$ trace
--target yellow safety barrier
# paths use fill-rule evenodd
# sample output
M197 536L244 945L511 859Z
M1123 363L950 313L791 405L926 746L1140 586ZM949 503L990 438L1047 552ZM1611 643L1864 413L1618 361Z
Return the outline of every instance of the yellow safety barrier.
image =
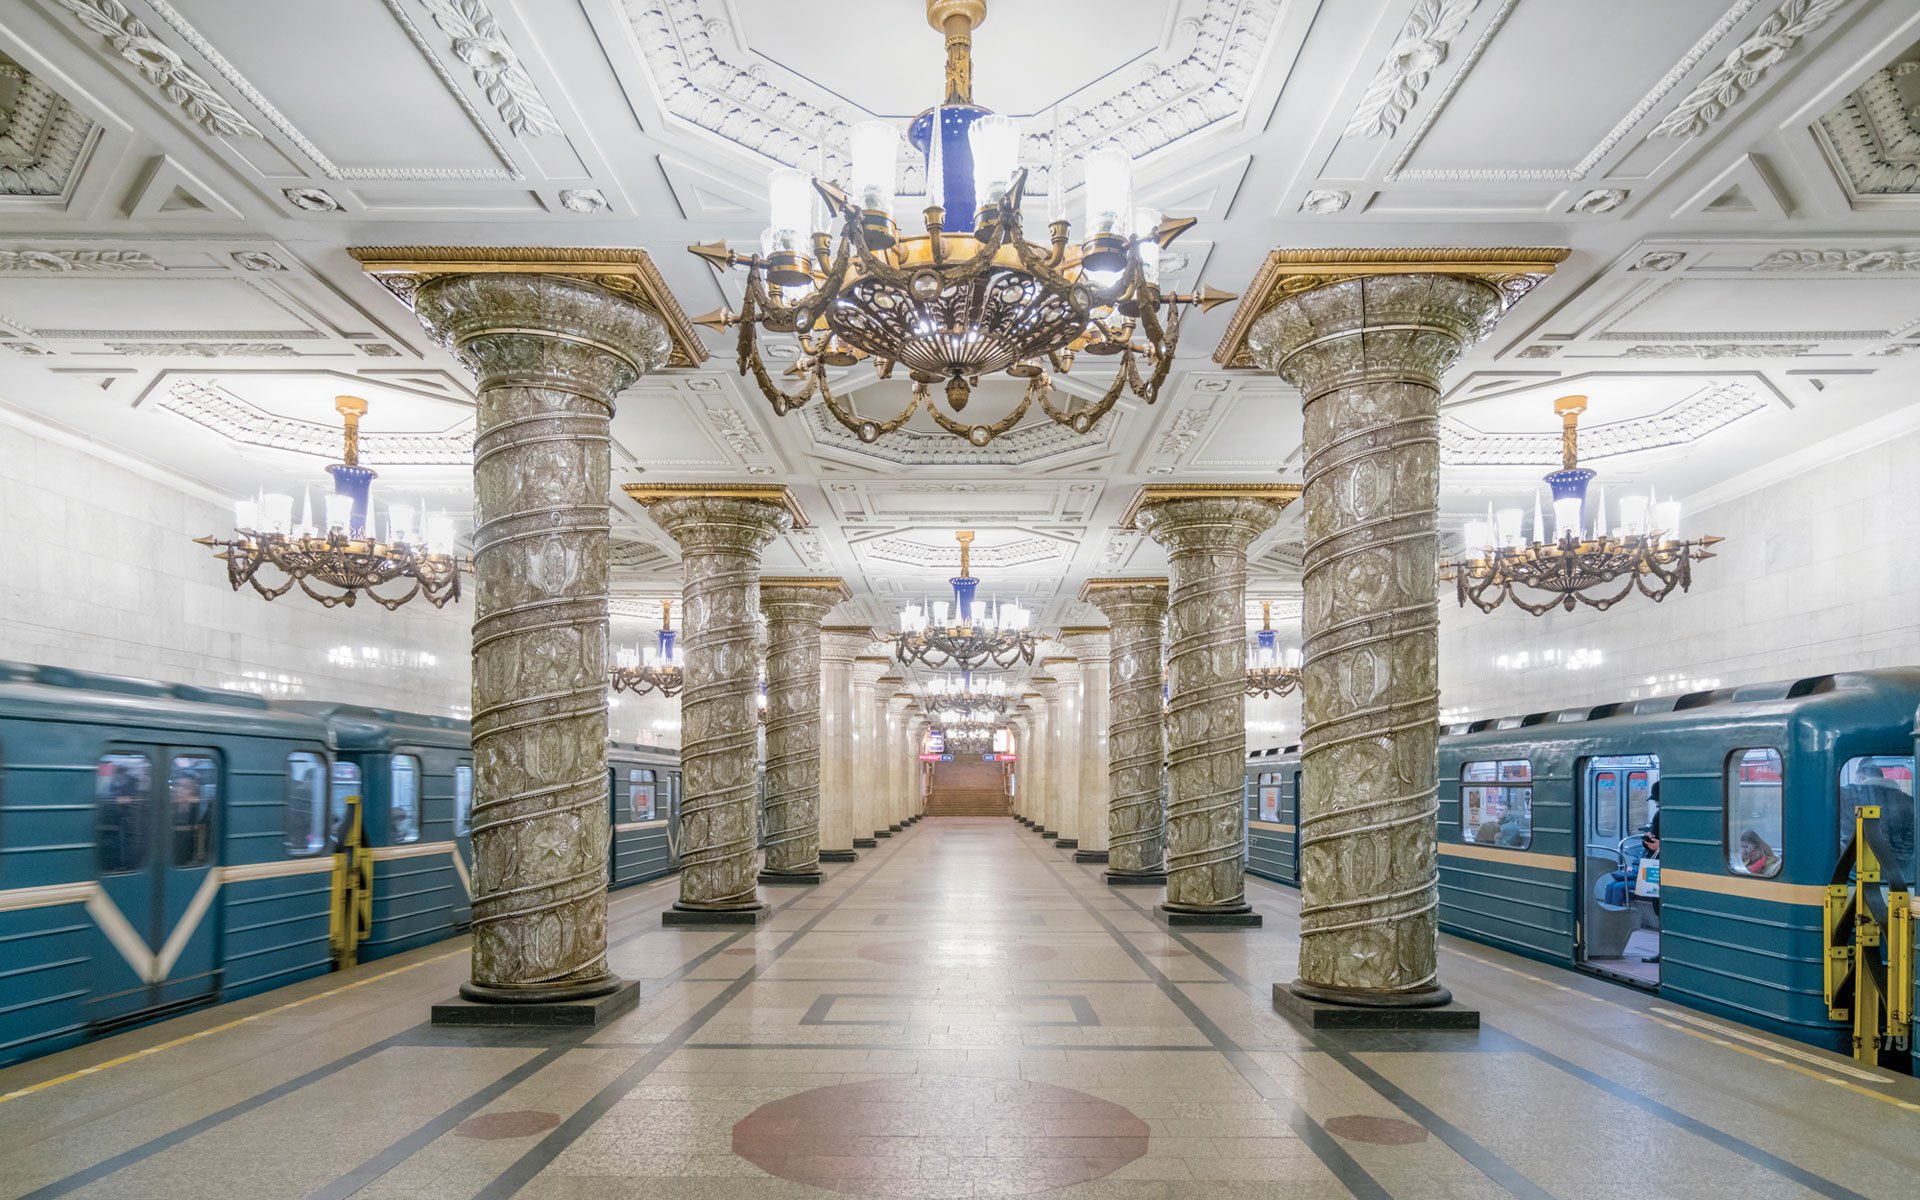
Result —
M1850 1022L1852 1057L1863 1063L1878 1065L1881 1050L1905 1050L1910 1043L1914 981L1914 935L1910 888L1888 848L1879 805L1862 805L1855 808L1854 832L1834 869L1824 901L1827 942L1824 975L1825 998L1832 1020Z
M364 843L361 796L346 797L346 815L337 833L333 863L330 921L330 940L336 970L357 965L357 946L370 935L372 915L372 852Z

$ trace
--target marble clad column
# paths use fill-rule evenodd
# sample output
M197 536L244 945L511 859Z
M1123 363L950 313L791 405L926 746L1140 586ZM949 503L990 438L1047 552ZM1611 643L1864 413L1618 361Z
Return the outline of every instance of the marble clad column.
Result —
M853 665L856 658L871 642L871 630L864 627L825 627L821 639L821 726L820 859L824 862L853 862L858 857L853 847L855 792L858 748L854 702Z
M471 977L457 999L433 1007L435 1022L458 1024L560 1020L598 1022L635 1003L638 988L612 974L606 960L608 565L610 461L609 425L617 394L659 366L697 364L705 352L643 253L612 251L397 247L353 250L367 272L411 308L434 341L451 352L476 378L472 729L475 762Z
M680 642L684 664L682 763L684 787L680 839L680 896L661 917L667 925L754 924L766 915L754 884L758 844L758 580L761 549L805 519L783 486L629 484L625 489L682 549L684 615Z
M1030 711L1024 703L1016 703L1009 713L1008 725L1012 733L1012 746L1015 753L1013 768L1015 788L1010 805L1012 816L1020 823L1025 824L1028 819L1026 803L1030 726Z
M1262 920L1246 901L1244 884L1245 818L1244 810L1246 621L1244 607L1247 545L1275 522L1283 506L1299 493L1292 484L1228 485L1150 485L1141 489L1123 522L1145 529L1167 551L1170 567L1168 678L1171 687L1167 898L1155 912L1171 924L1257 926Z
M1109 618L1110 657L1108 773L1109 885L1158 885L1166 882L1165 849L1162 839L1165 802L1165 724L1163 704L1162 648L1168 590L1167 579L1091 579L1081 588L1080 599L1096 606Z
M909 712L914 699L911 693L897 692L889 699L886 709L889 735L884 744L888 747L888 770L886 775L885 808L880 818L889 833L899 833L903 828L908 787L908 747L910 723Z
M858 743L854 761L855 766L852 812L855 848L877 847L875 832L879 827L879 794L877 788L884 722L878 717L885 700L878 695L880 678L890 669L892 659L884 656L857 656L853 664L854 726Z
M1066 657L1045 659L1044 668L1056 680L1048 701L1053 710L1050 722L1051 762L1059 768L1051 773L1050 808L1052 815L1049 826L1055 833L1054 843L1057 848L1076 849L1079 843L1080 816L1078 803L1080 778L1079 761L1081 724L1080 699L1081 670L1077 661Z
M1302 886L1300 978L1275 1001L1309 1016L1334 1004L1401 1010L1445 1006L1451 995L1437 980L1436 748L1438 731L1436 531L1439 379L1465 349L1489 333L1506 308L1552 271L1566 251L1501 249L1478 251L1275 251L1235 316L1220 354L1248 357L1297 386L1304 398L1305 470L1303 781L1299 826ZM1449 1010L1428 1020L1475 1019L1474 1014ZM1405 1024L1405 1011L1381 1019Z
M1078 840L1074 861L1080 863L1106 863L1109 858L1109 707L1111 638L1108 630L1095 628L1069 628L1061 630L1061 642L1076 656L1080 677L1077 704L1077 814L1075 827Z
M893 697L901 681L900 677L890 673L895 668L889 667L890 674L881 678L876 685L872 707L875 735L870 763L869 785L872 793L873 838L877 841L891 836L891 809L889 798L893 780L896 725L893 711Z
M1033 759L1032 785L1028 800L1033 831L1045 839L1058 835L1048 831L1048 799L1050 784L1050 746L1049 707L1046 701L1046 690L1054 684L1050 677L1040 675L1029 678L1029 684L1034 690L1024 695L1032 710L1032 735L1030 748Z
M828 612L852 593L839 578L762 577L759 586L760 609L767 617L767 705L765 767L765 861L758 882L775 885L820 882L822 753L821 732L821 625Z

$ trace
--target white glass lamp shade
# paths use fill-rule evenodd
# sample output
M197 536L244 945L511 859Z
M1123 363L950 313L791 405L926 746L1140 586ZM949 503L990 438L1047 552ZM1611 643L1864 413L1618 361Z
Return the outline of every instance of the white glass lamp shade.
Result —
M850 129L851 173L850 185L863 210L893 214L895 203L895 188L900 139L895 127L886 121L871 120L857 123Z
M949 601L935 601L932 606L934 624L938 627L944 627L948 624Z
M1010 188L1017 168L1020 133L1018 123L1013 117L995 114L979 118L968 129L968 139L973 159L977 209L997 204Z
M1141 260L1143 281L1157 286L1160 278L1161 244L1154 235L1160 224L1162 217L1158 209L1141 207L1134 210L1132 217L1132 234L1138 239L1137 252Z
M337 532L345 533L350 527L352 510L354 501L350 495L330 494L324 498L324 518L327 532Z
M1524 514L1522 509L1516 508L1500 509L1496 514L1496 528L1499 546L1510 548L1517 548L1525 544L1522 528Z
M235 502L235 529L241 531L257 531L261 520L260 503L249 500L241 500Z
M455 542L454 523L451 517L443 513L429 517L426 522L426 540L428 545L439 552L446 553L452 550Z
M1286 653L1285 665L1291 669L1298 669L1302 666L1303 658L1301 650L1297 647L1289 647Z
M638 656L632 648L622 648L617 652L616 665L622 669L632 669L638 665Z
M1681 540L1681 503L1675 500L1661 502L1654 506L1654 526L1661 534L1664 540L1671 541Z
M289 532L293 523L293 499L290 495L272 493L262 496L261 507L267 532L285 534Z
M1091 152L1085 159L1086 182L1084 191L1085 213L1083 236L1102 234L1126 235L1132 211L1132 160L1122 148L1110 146Z
M391 504L388 511L389 525L389 541L397 543L414 541L415 525L415 516L413 506L402 504Z
M1646 496L1627 495L1620 498L1617 505L1619 517L1619 533L1625 537L1643 537L1648 532L1647 523L1649 501Z
M811 178L803 170L783 168L773 171L769 178L771 250L804 251L813 221L813 194Z
M1581 523L1583 501L1576 497L1558 498L1553 501L1554 525L1554 538L1557 540L1569 533L1577 538L1583 535Z
M1465 521L1463 538L1468 556L1474 558L1483 557L1485 551L1493 547L1495 543L1495 535L1494 526L1487 521L1477 520Z

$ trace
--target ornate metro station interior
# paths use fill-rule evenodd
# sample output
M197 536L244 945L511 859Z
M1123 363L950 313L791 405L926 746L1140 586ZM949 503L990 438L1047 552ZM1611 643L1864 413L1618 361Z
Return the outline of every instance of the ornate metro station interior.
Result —
M1920 1195L1914 765L1920 738L1920 266L1920 9L1909 0L836 0L3 0L0 22L0 1200L563 1200L1828 1197Z

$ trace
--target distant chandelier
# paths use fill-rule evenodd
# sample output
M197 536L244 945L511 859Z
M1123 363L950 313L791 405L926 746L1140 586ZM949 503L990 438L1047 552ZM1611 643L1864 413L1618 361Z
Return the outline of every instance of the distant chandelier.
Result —
M994 725L971 724L947 725L942 731L944 743L949 750L987 750L995 747L997 729Z
M940 429L980 447L1014 427L1035 402L1050 419L1085 434L1128 392L1154 404L1172 366L1183 304L1209 309L1236 297L1209 289L1188 296L1159 291L1161 251L1195 222L1132 206L1132 159L1118 146L1096 149L1085 158L1083 242L1071 245L1061 138L1054 132L1047 198L1050 246L1024 239L1020 211L1027 173L1019 167L1019 123L972 103L970 32L985 18L986 0L927 0L928 19L947 38L946 99L912 121L906 136L927 162L926 234L904 235L894 222L898 130L883 120L861 122L850 129L850 189L786 168L770 178L771 223L758 254L742 257L721 241L690 248L720 270L743 264L749 275L740 313L719 310L697 320L717 330L739 325L739 371L752 376L778 416L820 397L834 418L867 444L904 426L922 404ZM883 379L902 365L915 384L907 406L889 419L862 417L830 389L826 372L870 358ZM1114 380L1097 402L1061 408L1053 403L1053 373L1067 373L1079 353L1119 359ZM958 420L981 376L1000 371L1027 382L1023 398L1007 415L984 425ZM756 345L756 329L797 336L800 358L787 373L803 380L797 391L784 393L771 377ZM844 222L836 249L828 226L835 216ZM947 413L933 397L942 383Z
M682 658L676 644L676 633L671 627L671 599L661 601L662 616L660 628L657 633L657 645L642 652L631 649L620 650L618 664L610 673L611 686L616 691L631 691L638 695L656 692L667 699L677 695L684 686Z
M1004 670L1017 662L1031 665L1039 638L1031 631L1031 612L1012 602L997 605L992 611L975 614L975 595L979 581L970 575L970 544L975 535L970 531L958 531L955 536L960 545L960 576L951 579L954 602L933 602L930 617L923 605L908 605L899 615L899 631L890 638L898 662L908 665L918 662L937 670L951 665L970 672L989 663Z
M1263 626L1256 636L1256 644L1249 656L1246 674L1246 696L1264 699L1284 697L1298 688L1302 678L1301 655L1298 648L1289 648L1282 654L1277 645L1277 635L1271 626L1271 601L1262 601Z
M1715 556L1710 548L1724 539L1713 535L1685 541L1680 538L1680 503L1676 500L1656 501L1654 494L1623 496L1618 503L1619 523L1608 533L1604 487L1600 491L1591 527L1585 521L1587 489L1596 472L1578 466L1577 422L1587 403L1585 396L1567 396L1554 401L1562 420L1562 469L1543 477L1551 489L1554 528L1551 540L1543 540L1542 510L1536 493L1531 540L1522 538L1523 510L1517 507L1488 512L1487 519L1465 523L1465 558L1442 565L1441 578L1455 582L1461 607L1470 601L1483 612L1492 612L1506 600L1535 617L1557 608L1573 612L1579 603L1603 612L1636 590L1656 602L1691 585L1692 563ZM1518 589L1547 594L1544 600L1528 601Z
M964 672L959 676L947 675L933 681L926 690L929 707L935 710L941 719L950 723L978 721L990 722L1004 717L1012 705L1004 679L983 682L974 680L970 672Z
M310 497L305 501L302 518L296 523L292 496L271 493L235 505L236 538L201 537L195 543L217 548L235 592L246 584L270 602L296 586L326 607L352 606L362 593L390 612L420 595L437 608L460 598L460 574L472 571L471 559L456 555L453 520L443 513L428 517L424 506L388 505L388 540L380 541L370 529L370 486L377 473L358 463L359 419L368 410L365 399L340 395L334 405L344 420L343 461L327 467L336 488L324 501L324 527L314 525ZM386 597L373 589L395 581L412 581L404 592ZM262 582L260 572L269 565L286 577L275 587Z

